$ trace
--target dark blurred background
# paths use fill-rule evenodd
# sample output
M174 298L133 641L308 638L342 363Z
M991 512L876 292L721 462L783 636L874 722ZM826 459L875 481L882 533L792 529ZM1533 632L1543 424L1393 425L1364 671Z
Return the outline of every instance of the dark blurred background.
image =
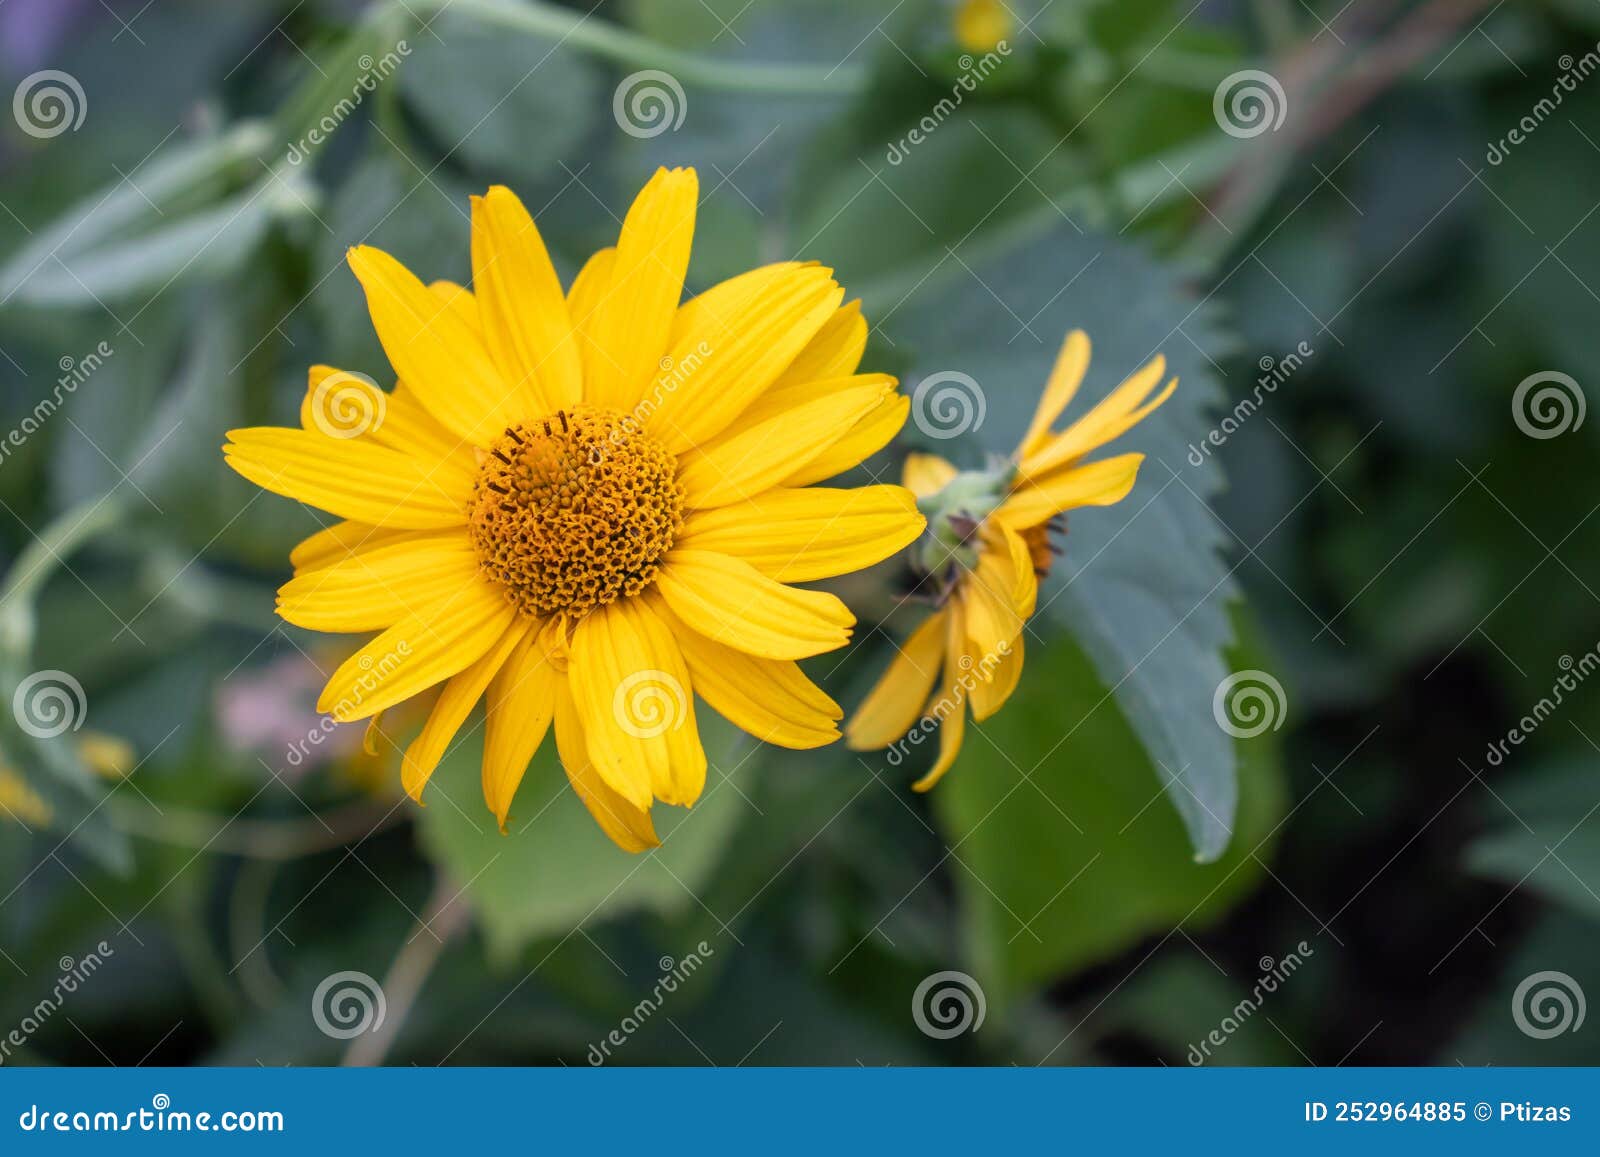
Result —
M0 15L0 301L0 674L14 706L0 735L0 1059L9 1064L619 1063L624 1064L1554 1064L1597 1060L1583 993L1600 993L1600 680L1600 490L1591 479L1600 422L1585 421L1600 292L1600 3L1455 0L644 0L579 6L488 0L375 3L8 0ZM542 757L502 838L476 795L476 749L452 752L423 810L400 798L396 753L364 754L358 728L322 729L314 695L348 644L276 622L271 599L311 513L232 478L217 451L230 426L294 420L312 362L387 374L342 252L360 241L387 247L424 276L467 279L467 194L509 183L537 217L565 278L611 236L632 194L657 163L696 165L703 189L691 288L790 255L832 263L875 327L867 363L917 381L953 369L981 382L988 414L958 441L915 421L871 473L889 478L907 447L970 460L1013 445L1068 325L1094 337L1093 397L1159 349L1184 379L1178 399L1127 443L1150 454L1136 493L1115 510L1075 512L1015 700L968 736L962 761L930 798L908 791L917 769L838 749L799 754L748 746L700 714L716 768L709 793L655 855L633 860L604 842ZM864 619L857 645L810 668L849 707L886 662L892 567L841 588ZM1227 853L1199 864L1173 801L1228 811L1215 777L1240 786ZM1232 669L1266 688L1261 718L1225 727L1219 678Z

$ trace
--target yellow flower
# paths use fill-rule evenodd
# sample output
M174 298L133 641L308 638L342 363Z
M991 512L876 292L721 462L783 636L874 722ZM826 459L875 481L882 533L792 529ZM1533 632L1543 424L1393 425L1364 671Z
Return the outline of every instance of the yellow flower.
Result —
M436 705L402 760L402 785L416 798L478 699L488 704L482 770L485 799L503 829L514 793L553 720L557 750L573 787L608 836L629 851L656 845L651 803L693 804L703 789L707 763L695 722L693 695L762 740L803 749L833 741L842 712L794 662L844 645L855 620L836 596L790 585L845 573L882 560L915 539L925 522L902 487L811 488L883 447L901 427L909 405L886 374L856 374L868 326L825 267L794 261L755 268L680 304L699 193L693 170L658 170L629 209L616 245L593 255L564 294L536 226L512 192L497 186L472 204L473 291L442 281L426 286L389 254L363 246L349 252L379 338L399 380L392 392L330 367L313 367L300 427L232 430L227 462L254 483L342 518L293 551L294 578L280 590L278 612L291 623L318 631L381 632L334 671L317 705L341 722L369 717L442 682Z
M112 734L86 730L78 738L76 744L78 755L90 770L106 779L116 780L127 776L138 763L136 751L128 741Z
M959 0L953 19L953 29L956 41L965 50L976 53L990 52L1011 35L1014 21L1010 10L1002 0Z
M35 792L22 777L9 767L0 766L0 815L27 828L42 827L49 823L53 813L50 805Z
M940 750L935 766L913 786L919 791L930 790L953 764L962 743L968 702L977 721L991 717L1015 690L1024 661L1023 627L1035 609L1039 579L1047 575L1054 550L1048 536L1067 509L1115 504L1132 489L1143 454L1130 453L1085 464L1084 457L1129 430L1168 398L1177 385L1176 378L1147 402L1165 374L1165 359L1158 355L1063 432L1050 429L1075 395L1089 363L1090 342L1080 330L1065 340L1030 427L1013 455L992 470L964 472L934 454L911 454L902 477L929 516L929 533L913 552L913 566L939 605L906 642L846 728L847 744L858 751L885 747L901 741L914 727L939 728Z

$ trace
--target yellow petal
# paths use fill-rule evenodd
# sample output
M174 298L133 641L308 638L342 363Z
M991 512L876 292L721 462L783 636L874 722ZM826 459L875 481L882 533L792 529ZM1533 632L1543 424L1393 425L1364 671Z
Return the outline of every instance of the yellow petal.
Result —
M529 631L530 620L518 620L478 659L446 682L421 732L406 749L402 763L402 785L407 794L420 802L422 791L458 730L514 648Z
M329 525L309 536L291 550L290 561L297 573L321 568L364 551L432 535L437 532L378 528L366 523L344 520Z
M516 420L526 418L537 400L534 395L506 383L481 339L441 297L427 288L401 264L383 251L364 246L351 249L348 260L364 289L376 333L397 375L416 391L421 402L446 428L474 445L485 445Z
M680 478L690 510L726 505L761 493L812 462L845 434L855 422L875 408L895 383L885 375L862 375L857 384L830 393L747 427L738 428L707 446L680 457Z
M726 429L787 367L836 310L844 295L826 267L783 265L758 270L736 279L737 289L719 294L715 288L681 308L673 339L653 388L646 391L640 408L647 408L646 426L674 454L705 443Z
M389 627L410 615L420 617L449 598L464 585L476 581L480 566L475 552L465 533L454 531L360 550L319 569L303 572L279 588L277 612L289 623L311 630L338 632L372 631Z
M1037 582L1030 552L1020 535L1000 524L990 523L984 527L982 546L975 565L962 582L963 607L970 657L982 666L984 679L1021 633L1025 620L1033 611L1036 598Z
M517 196L504 186L493 186L483 198L473 198L472 250L473 278L483 323L485 342L508 384L520 385L537 398L538 408L528 416L541 416L575 404L582 396L581 364L566 301L554 268L535 223Z
M964 735L966 716L965 689L963 683L963 670L960 665L961 649L957 642L964 634L961 610L959 605L952 610L948 625L949 644L946 651L945 678L941 693L925 710L926 717L939 721L940 752L934 766L921 778L913 784L913 790L920 792L931 790L951 767L960 751Z
M514 796L551 723L558 694L565 682L538 642L540 630L535 624L522 638L488 685L486 704L486 733L482 767L482 781L485 800L503 833L506 829L507 817Z
M664 558L655 583L671 610L692 630L745 653L773 659L800 659L835 649L847 643L855 619L841 601L830 593L792 588L767 577L742 560L717 552L673 549Z
M1167 400L1176 388L1177 380L1173 379L1160 394L1146 404L1140 404L1159 383L1165 372L1164 357L1158 356L1133 375L1061 434L1043 439L1036 449L1020 458L1019 470L1031 478L1037 478L1061 467L1071 465L1088 453L1120 436Z
M317 709L342 722L365 718L404 700L458 673L480 659L511 627L518 614L501 592L480 579L461 586L453 598L422 616L410 615L388 628L347 659L333 674L318 700Z
M340 440L307 430L267 427L230 430L224 452L227 463L241 475L265 489L321 508L335 515L391 529L422 529L464 525L467 494L448 491L443 478L429 475L418 461L360 439Z
M868 336L868 326L861 314L860 303L857 299L836 310L826 323L811 339L800 353L770 388L779 390L816 381L823 381L851 376L856 373L865 349Z
M1035 452L1049 436L1050 428L1078 391L1090 361L1091 347L1089 338L1079 329L1068 334L1061 348L1029 428L1019 446L1018 457L1025 457Z
M467 328L481 339L483 332L482 322L478 305L472 292L460 284L444 279L440 279L429 283L428 288L457 318Z
M479 473L473 448L439 424L410 390L398 384L393 392L385 392L363 376L321 365L311 367L307 392L301 407L301 427L337 438L360 438L415 459L425 474L435 477L442 487L452 494L469 495Z
M624 598L588 614L574 630L567 670L571 688L584 725L591 761L605 781L640 808L648 808L652 795L668 803L692 804L703 788L707 762L698 737L688 669L669 629L637 598Z
M918 721L938 676L948 636L947 625L949 610L941 609L925 620L897 651L889 666L846 726L845 736L848 746L854 750L871 750L886 747L905 736Z
M926 524L910 492L899 486L881 485L849 489L771 489L751 499L711 510L690 513L675 541L678 548L715 551L741 558L766 575L783 582L804 582L864 569L898 552L917 538Z
M988 719L1008 700L1019 682L1023 666L1025 634L1019 634L1003 653L991 657L993 661L989 667L980 669L980 675L970 686L970 698L974 719L980 722Z
M844 435L805 465L783 479L782 484L788 486L803 486L831 478L855 467L888 444L901 430L908 414L910 402L904 395L892 393L882 399L876 407L854 423Z
M590 761L586 733L567 680L561 678L556 684L555 728L559 756L574 791L607 836L626 852L638 853L660 845L647 806L642 809L614 790L596 770Z
M608 292L615 259L615 248L608 247L593 254L578 273L568 292L567 299L569 315L578 344L584 382L584 392L587 397L587 382L595 377L597 360L610 357L595 341L596 308Z
M658 593L652 590L644 596L656 614L669 624L685 658L696 693L733 725L765 742L795 749L811 749L831 742L840 737L836 725L843 711L792 662L754 657L701 636L677 620Z
M955 466L937 454L913 452L907 455L903 467L902 482L917 498L926 498L938 493L959 472Z
M586 362L585 400L599 406L630 412L657 371L681 297L690 254L699 188L693 169L659 169L637 197L622 224L608 286L588 322L588 335L600 356Z
M1076 507L1112 505L1126 496L1134 484L1143 454L1133 453L1071 467L1029 480L1015 489L998 510L994 517L1016 530L1023 530L1048 520L1056 514Z

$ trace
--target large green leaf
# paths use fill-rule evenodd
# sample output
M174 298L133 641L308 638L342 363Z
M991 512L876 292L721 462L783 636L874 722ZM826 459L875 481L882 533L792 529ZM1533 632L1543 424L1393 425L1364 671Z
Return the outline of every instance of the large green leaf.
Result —
M492 951L504 960L533 938L567 935L587 924L640 908L670 914L694 904L732 835L751 807L741 786L760 758L753 743L703 707L697 714L710 765L705 793L689 811L658 804L652 813L662 845L637 857L620 850L603 834L572 791L555 755L553 737L548 737L520 787L505 836L500 834L482 799L480 786L481 728L460 742L441 764L425 794L420 826L425 851L461 885L486 934Z
M1170 772L1153 768L1134 732L1084 656L1065 638L1051 637L1031 649L1021 687L1004 709L985 723L970 725L961 760L932 794L949 844L975 971L992 1005L1003 1005L1052 979L1125 950L1152 932L1204 924L1224 911L1255 883L1283 808L1285 791L1277 768L1272 735L1239 741L1241 789L1237 839L1217 863L1196 864L1178 816L1158 803Z

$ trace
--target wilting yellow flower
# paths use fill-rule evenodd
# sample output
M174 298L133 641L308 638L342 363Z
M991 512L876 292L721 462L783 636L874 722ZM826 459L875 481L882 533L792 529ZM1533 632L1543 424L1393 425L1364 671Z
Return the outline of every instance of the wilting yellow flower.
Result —
M795 261L765 266L724 282L680 305L699 192L693 170L659 170L633 203L615 245L592 256L564 295L535 223L513 193L499 186L472 202L473 291L439 281L427 287L390 255L364 246L349 252L379 338L400 381L391 393L349 373L314 367L299 429L236 429L224 451L232 468L259 485L346 519L309 538L291 554L296 576L280 590L279 614L314 631L381 632L335 671L317 705L340 722L368 717L443 682L436 706L402 760L402 784L416 798L475 702L487 699L483 794L503 828L516 789L553 719L558 753L575 790L610 838L631 851L655 845L652 801L689 805L701 794L707 770L691 695L761 739L803 749L833 741L842 712L794 663L845 644L855 620L836 596L789 585L845 573L881 560L915 539L925 522L902 487L811 488L883 447L902 425L909 405L886 374L856 374L868 326L825 267Z
M48 824L53 813L49 804L35 792L23 778L9 767L0 766L0 817L19 823L25 827L42 827Z
M956 41L965 50L977 53L992 51L1011 34L1014 22L1011 12L1002 0L959 0L953 19L953 29Z
M993 716L1015 690L1023 665L1023 627L1035 610L1039 579L1047 574L1054 550L1048 536L1067 509L1115 504L1132 489L1143 454L1131 453L1087 463L1083 457L1126 432L1166 400L1178 384L1175 378L1154 399L1146 401L1165 375L1164 357L1157 356L1061 433L1050 430L1080 386L1090 358L1090 342L1080 330L1065 340L1030 427L1013 455L991 470L962 472L935 454L910 454L902 478L929 517L929 532L913 551L913 566L939 607L905 642L886 672L846 728L847 743L857 751L888 747L904 739L913 727L939 728L940 752L934 767L913 786L921 792L930 789L953 764L962 743L968 701L978 722Z

